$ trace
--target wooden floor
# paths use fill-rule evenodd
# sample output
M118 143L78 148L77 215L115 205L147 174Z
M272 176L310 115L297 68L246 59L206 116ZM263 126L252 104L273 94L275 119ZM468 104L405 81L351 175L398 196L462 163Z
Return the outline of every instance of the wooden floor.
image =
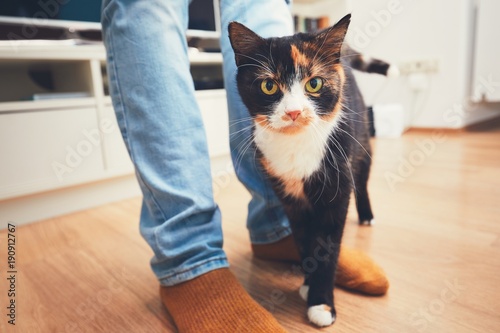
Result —
M377 224L373 227L358 227L353 208L349 212L344 242L369 253L385 268L391 283L390 293L383 297L368 297L337 289L335 293L338 312L337 323L321 332L398 332L481 332L500 332L500 129L485 132L463 133L443 133L438 142L430 141L431 133L409 133L400 140L378 139L374 143L374 160L370 188ZM6 324L7 289L4 266L6 255L5 231L0 234L1 279L0 284L0 332L175 332L174 326L158 298L158 284L149 268L149 260L152 253L138 232L139 198L20 227L17 231L17 319L15 328ZM218 192L217 200L222 209L226 248L234 272L253 297L260 302L264 302L286 329L292 332L318 332L305 320L305 304L296 293L301 281L300 277L283 279L290 266L253 259L245 227L245 211L249 196L235 179L231 179L228 185Z

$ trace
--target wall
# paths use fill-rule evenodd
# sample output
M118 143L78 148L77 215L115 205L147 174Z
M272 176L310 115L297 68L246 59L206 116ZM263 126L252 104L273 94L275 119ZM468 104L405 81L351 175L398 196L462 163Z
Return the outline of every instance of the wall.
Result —
M344 2L348 11L352 13L352 22L347 39L351 45L366 55L377 57L398 64L408 61L426 59L439 60L439 71L433 74L425 74L420 81L426 88L419 91L413 91L408 77L389 78L361 73L357 74L359 84L363 92L367 104L401 103L404 107L406 114L406 125L414 127L459 128L475 121L491 117L500 113L480 107L469 107L467 103L470 95L474 16L474 0L334 0L318 2L314 6L330 11L332 24L346 13L338 10Z

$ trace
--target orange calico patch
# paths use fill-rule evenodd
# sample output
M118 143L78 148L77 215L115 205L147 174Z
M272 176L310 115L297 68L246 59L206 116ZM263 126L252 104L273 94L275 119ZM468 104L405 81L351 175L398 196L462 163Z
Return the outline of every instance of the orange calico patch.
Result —
M340 78L340 83L341 87L344 85L345 81L346 78L344 69L342 65L337 63L333 66L333 70L337 72Z
M298 49L295 45L291 45L291 56L296 68L303 67L307 67L309 63L309 59L301 52Z
M305 200L304 188L304 184L302 180L298 179L281 179L284 193L295 198Z
M293 197L297 199L306 200L304 189L304 180L300 179L277 175L270 165L267 159L263 157L261 159L261 163L263 167L269 175L280 180L284 194Z
M259 115L256 116L254 120L256 123L262 126L266 126L266 128L269 124L267 117L264 115L259 114Z

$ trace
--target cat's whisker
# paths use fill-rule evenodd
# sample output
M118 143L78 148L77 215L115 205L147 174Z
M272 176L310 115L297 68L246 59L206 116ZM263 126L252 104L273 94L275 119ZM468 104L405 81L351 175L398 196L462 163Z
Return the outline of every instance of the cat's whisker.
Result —
M320 46L316 52L315 56L313 58L312 63L315 63L316 58L319 53L322 49L325 43L328 38L328 34L325 34L324 38ZM321 58L319 59L322 59L323 55L319 57ZM323 52L323 54L327 53L328 52Z
M254 149L254 157L257 151L256 147L252 147L254 143L254 133L252 133L248 138L243 141L243 145L241 142L236 149L237 150L239 151L235 164L235 168L239 166L243 160L244 156L250 148ZM270 130L271 126L264 121L257 122L260 126L264 127L260 130ZM242 149L237 149L241 146L243 146Z
M247 64L239 65L238 68L252 65L262 69L270 75L274 74L271 68L269 68L268 64L262 61L250 56L243 54L239 53L235 53L235 55L242 56L250 59L260 64L260 66L256 64Z
M250 134L253 127L253 120L250 116L246 119L242 119L235 123L229 126L230 130L231 130L233 126L240 125L240 126L245 123L247 122L251 122L251 123L237 130L230 133L230 139L234 140L240 136L250 131Z
M248 117L243 117L232 120L230 118L229 123L233 123L238 122L244 120L251 120L254 118L250 116L246 116Z
M272 56L272 50L271 52L273 43L272 39L269 46L269 58L274 68L276 68L276 66L274 60Z
M253 162L255 169L259 170L259 168L262 172L266 172L263 170L262 171L262 167L260 163L258 164L257 165L257 160L256 156L257 152L257 149L254 149L254 155L252 161L253 159Z
M360 54L356 54L342 55L338 57L333 58L326 61L324 60L330 55L327 53L323 55L318 59L318 63L320 63L321 64L317 66L319 72L320 71L331 70L331 66L337 63L346 58L357 56ZM349 69L354 70L356 69L343 62L341 67L347 68L351 68Z
M345 105L346 104L341 102L341 107L344 109L346 109L357 115L362 115L362 112L361 111L359 112L353 110L347 106Z
M256 81L263 78L259 77L261 76L257 76L252 82L251 86L253 86Z
M365 148L356 138L346 131L340 128L338 129L340 130L346 134L354 140L364 151L366 153L371 160L372 158L372 156L370 154Z
M340 181L340 168L337 161L336 156L334 152L330 147L328 144L327 147L329 154L327 157L330 156L332 160L330 161L330 165L335 169L337 170L337 174L336 191L333 198L332 197L332 201L336 198L339 191Z
M248 143L249 142L253 141L253 133L249 133L251 134L247 137L240 141L236 147L231 150L233 151L237 151L238 153L237 159ZM234 137L233 140L235 139Z
M365 124L369 124L370 123L369 121L359 120L349 117L349 115L344 114L340 117L339 117L338 121L345 123L346 123L346 119L347 120L354 122ZM330 113L318 113L318 115L327 115ZM319 120L322 122L328 123L328 121L321 119Z
M335 152L334 152L328 144L326 144L326 147L329 153L329 155L325 156L326 158L331 157L331 160L328 160L330 165L337 171L336 191L333 198L330 200L332 201L336 198L338 193L339 193L340 179L340 172L341 174L340 168L338 164ZM329 137L327 141L331 141Z
M238 68L247 67L247 66L251 66L263 69L266 73L272 74L272 72L267 68L257 64L242 64L244 65L239 65Z
M237 129L238 132L244 129L248 129L253 127L252 120L248 119L249 120L243 120L237 123L231 124L229 125L229 129L233 131L234 131ZM233 132L230 134L233 134L237 132ZM243 126L245 127L240 127Z
M326 184L327 180L329 183L329 179L328 174L326 168L326 156L323 160L323 170L322 170L324 177L323 185L321 190L314 203L316 204L321 197L324 191ZM313 130L314 128L313 135L313 140L321 144L321 137L319 133L319 130L314 122L311 123ZM329 149L328 145L326 145L326 149L330 150Z
M331 59L330 61L334 62L338 62L340 60L351 57L357 57L363 55L360 53L356 54L350 54L342 55L342 54L338 57ZM330 55L327 53L326 52L323 56L323 58L318 59L321 60L325 57L327 57Z
M248 55L239 53L235 53L235 55L240 56L242 56L255 61L265 67L267 67L267 64L255 58Z
M356 196L357 191L352 169L351 164L344 149L342 147L340 143L332 136L330 137L332 140L331 142L336 146L344 160L349 171L352 183L353 188L355 195ZM329 202L331 202L335 199L333 199Z
M236 151L238 154L236 157L235 163L237 163L246 147L249 142L252 141L251 135L240 142L237 146L238 147L233 148L232 151Z
M244 135L248 133L244 131L244 132L239 133L237 134L233 134L230 136L231 140L236 140L240 138ZM246 136L245 139L247 138Z
M241 134L241 133L252 129L253 127L253 125L249 125L247 126L246 126L238 130L231 133L230 136L231 138L235 138L236 135Z
M234 166L235 170L238 170L239 166L240 167L244 157L247 152L253 145L253 136L249 136L251 137L247 138L241 150L239 150L238 155L236 158L235 164Z
M266 56L259 53L259 54L256 55L263 57L266 62L266 64L272 65L274 66L274 68L272 68L268 66L268 67L272 72L276 71L276 70L275 66L274 65L274 61L270 58Z
M333 58L328 61L331 64L338 62L343 59L351 57L356 57L361 55L363 54L349 54L345 55L341 55L338 57ZM318 63L319 61L323 61L326 57L330 56L330 54L326 53L325 53L318 59ZM344 63L343 65L345 65Z
M338 192L339 194L340 180L340 172L341 174L340 168L337 161L336 156L333 150L329 147L328 148L329 152L333 162L336 165L334 166L330 161L330 165L336 169L337 171L337 180L336 185L337 183L336 190L336 191L333 198L330 200L332 201L336 199Z
M240 165L245 155L251 147L254 151L254 156L253 160L254 166L256 166L257 167L255 158L257 150L255 146L253 145L254 143L254 133L252 133L252 135L247 138L244 145L243 149L239 150L239 153L235 163L237 166L235 164L235 168ZM262 121L257 123L263 127L261 130L265 131L266 130L270 130L271 126Z
M249 132L242 132L235 135L231 135L230 139L232 140L236 140L240 139L240 138L248 133ZM251 134L249 135L243 139L245 141L253 134Z

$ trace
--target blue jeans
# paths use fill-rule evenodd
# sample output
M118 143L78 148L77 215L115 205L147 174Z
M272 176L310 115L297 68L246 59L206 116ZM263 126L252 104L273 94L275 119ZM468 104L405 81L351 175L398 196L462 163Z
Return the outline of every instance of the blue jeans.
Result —
M188 0L104 0L102 14L103 36L106 48L111 97L123 138L135 167L136 175L143 194L143 202L140 219L140 232L155 253L150 265L163 286L173 285L189 280L212 270L229 266L222 247L221 214L213 199L211 173L205 133L190 74L185 33L188 22ZM235 167L238 177L252 194L247 222L252 243L271 243L289 235L291 231L283 210L271 187L257 168L251 152L243 152L244 142L252 132L248 112L241 102L236 88L234 55L228 40L227 26L230 21L239 21L263 36L287 35L293 32L288 4L283 0L221 0L222 37L221 44L224 62L224 73L228 100L231 136L231 154L234 161L239 158Z

